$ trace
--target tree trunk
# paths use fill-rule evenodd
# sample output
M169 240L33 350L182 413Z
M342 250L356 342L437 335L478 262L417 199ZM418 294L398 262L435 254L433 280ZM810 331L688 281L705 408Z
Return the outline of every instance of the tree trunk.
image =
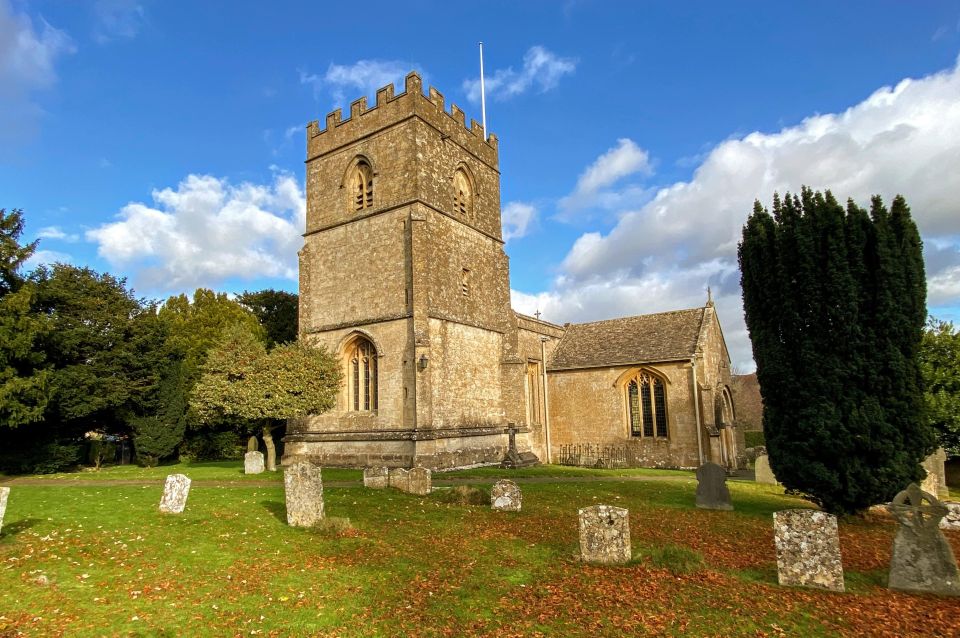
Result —
M267 471L276 471L276 450L272 435L272 429L270 425L265 425L263 428L263 434L262 434L266 449L266 457L265 459Z

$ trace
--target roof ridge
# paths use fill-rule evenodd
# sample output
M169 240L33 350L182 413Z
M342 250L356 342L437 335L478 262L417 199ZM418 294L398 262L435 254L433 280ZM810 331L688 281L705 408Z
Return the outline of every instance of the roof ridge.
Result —
M662 315L678 314L687 312L700 311L704 310L703 306L697 307L651 313L624 316L586 322L574 323L570 323L570 326L583 326L601 323L644 317L650 317Z

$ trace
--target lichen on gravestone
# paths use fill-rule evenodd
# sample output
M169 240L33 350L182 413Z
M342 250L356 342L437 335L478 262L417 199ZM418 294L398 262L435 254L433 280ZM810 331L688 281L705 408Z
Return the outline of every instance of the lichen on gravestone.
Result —
M606 505L595 505L579 510L579 537L581 558L584 562L604 564L622 564L628 562L632 556L628 513L627 509Z
M893 547L888 586L895 590L951 596L960 596L960 575L950 544L939 528L939 524L949 511L937 498L914 483L899 493L888 507L899 524Z
M290 526L311 527L322 521L325 517L321 467L308 460L301 460L290 465L284 471L285 502L287 521Z
M244 470L245 474L257 474L265 472L264 454L258 451L249 451L245 453L244 462Z
M781 585L810 587L842 592L845 590L836 516L818 510L799 509L774 512L774 537L777 557L778 581Z
M498 511L521 511L522 503L522 494L517 484L513 481L506 479L501 479L495 483L491 490L490 498L491 502L491 509Z
M382 489L387 487L389 483L389 468L382 466L377 466L364 468L363 477L364 487L375 489Z

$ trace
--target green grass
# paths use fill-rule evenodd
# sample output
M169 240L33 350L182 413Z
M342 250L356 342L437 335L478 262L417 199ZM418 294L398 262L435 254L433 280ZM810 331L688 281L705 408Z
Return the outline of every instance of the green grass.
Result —
M168 463L149 468L136 465L128 465L104 466L100 469L86 468L75 471L37 476L41 480L61 481L65 483L95 481L162 481L170 474L181 473L187 475L192 480L230 482L235 481L262 482L266 481L282 483L283 477L282 470L249 475L244 474L242 461L187 461ZM362 471L353 469L325 468L323 474L325 480L334 481L353 481L362 480ZM12 476L5 478L16 478Z
M840 595L777 587L770 515L779 509L808 506L777 487L730 483L736 512L696 510L688 473L656 480L524 483L522 512L493 512L486 506L444 502L444 489L422 498L390 490L370 490L359 487L325 487L326 525L310 530L287 527L282 484L243 483L227 488L211 483L194 485L183 515L164 515L156 511L162 487L153 481L182 466L162 468L111 468L100 472L152 480L148 485L83 486L61 478L46 486L13 486L0 539L0 635L141 636L277 635L396 636L541 635L545 636L698 635L733 636L779 635L832 636L896 629L853 611L895 607L906 623L914 606L918 616L950 620L957 607L951 601L886 593L881 577L892 537L891 523L840 522L849 582L851 594ZM577 509L600 502L629 508L635 561L623 567L588 566L577 561ZM183 473L212 481L240 479L235 465L190 464ZM324 469L325 481L340 471Z

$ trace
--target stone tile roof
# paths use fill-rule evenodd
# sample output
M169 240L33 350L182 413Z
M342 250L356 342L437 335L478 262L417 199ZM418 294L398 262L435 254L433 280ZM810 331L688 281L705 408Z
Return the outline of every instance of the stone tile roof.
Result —
M602 367L684 359L688 359L695 354L704 316L704 308L691 309L636 316L566 326L566 332L554 351L548 366L549 370Z

